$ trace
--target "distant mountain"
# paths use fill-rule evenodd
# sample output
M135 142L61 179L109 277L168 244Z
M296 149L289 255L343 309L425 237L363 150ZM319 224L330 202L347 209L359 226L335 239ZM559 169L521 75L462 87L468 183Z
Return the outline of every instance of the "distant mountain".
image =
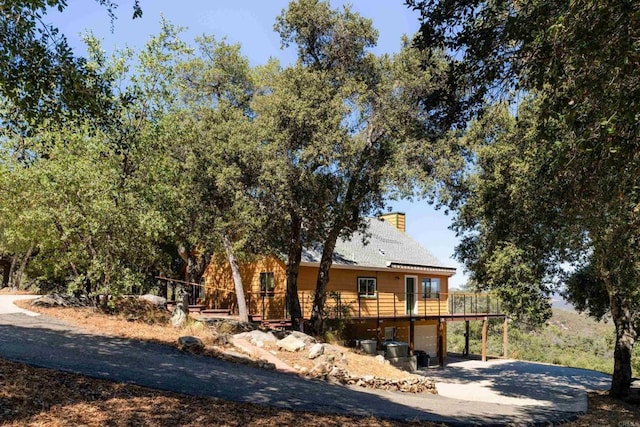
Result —
M553 293L551 299L551 304L552 308L570 311L576 311L574 307L568 302L558 293Z

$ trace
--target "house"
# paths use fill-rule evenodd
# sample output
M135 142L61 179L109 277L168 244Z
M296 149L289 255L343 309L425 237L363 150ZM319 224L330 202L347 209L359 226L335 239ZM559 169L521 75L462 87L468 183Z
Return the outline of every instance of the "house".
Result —
M455 274L456 269L443 263L405 233L405 214L397 212L369 219L367 236L355 233L351 239L337 241L330 272L326 308L328 317L341 319L347 325L346 335L353 339L397 340L407 342L412 351L421 350L442 361L446 352L446 322L454 320L486 320L488 312L493 317L498 311L491 308L494 301L480 296L458 294L449 298L449 278ZM284 321L289 317L286 308L286 263L275 256L268 256L240 266L249 311L255 319ZM227 308L233 309L236 301L230 269L224 259L213 260L205 272L205 297L203 302L212 309ZM317 275L322 249L317 247L304 249L298 279L298 292L304 319L310 317Z

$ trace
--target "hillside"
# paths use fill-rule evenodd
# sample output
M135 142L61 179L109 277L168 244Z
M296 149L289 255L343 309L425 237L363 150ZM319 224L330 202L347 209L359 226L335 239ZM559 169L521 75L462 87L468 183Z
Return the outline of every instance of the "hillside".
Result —
M572 311L554 308L552 317L543 328L533 330L522 324L509 323L509 346L508 350L510 358L556 364L611 373L613 369L613 353L615 338L615 328L611 322L598 322L582 314ZM464 322L448 323L448 351L455 353L461 353L464 347ZM488 339L488 355L502 355L502 321L490 321ZM472 354L481 354L481 322L471 322L471 335L470 350ZM640 376L640 351L636 345L633 365L635 377Z

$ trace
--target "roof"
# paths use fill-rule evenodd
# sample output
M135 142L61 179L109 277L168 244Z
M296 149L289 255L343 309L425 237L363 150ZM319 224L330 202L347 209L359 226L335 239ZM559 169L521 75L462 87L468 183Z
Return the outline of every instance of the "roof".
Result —
M420 244L388 222L377 218L369 218L367 234L363 243L363 234L358 232L353 235L350 240L338 239L333 257L333 266L372 268L383 270L395 268L421 270L443 270L451 275L456 269L439 261L431 252L423 248ZM311 263L319 263L322 255L322 246L303 249L302 262Z

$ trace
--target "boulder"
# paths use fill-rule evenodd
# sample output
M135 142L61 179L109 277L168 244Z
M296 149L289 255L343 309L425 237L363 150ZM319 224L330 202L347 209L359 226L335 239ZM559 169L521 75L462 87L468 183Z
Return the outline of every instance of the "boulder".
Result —
M48 307L63 306L63 301L57 298L56 299L56 295L46 295L36 299L31 303L33 306Z
M178 303L174 309L173 313L170 320L173 327L182 327L185 323L187 319L187 315L185 311L183 310L182 303Z
M152 304L158 306L162 306L166 305L167 300L163 297L155 295L150 294L146 294L138 297L141 300L147 301Z
M292 334L277 342L276 344L279 349L283 349L290 352L295 352L300 350L305 347L305 342L297 338Z
M274 343L278 341L278 340L273 334L269 332L265 332L258 330L253 330L255 331L241 333L234 336L238 338L244 339L255 345L259 347L263 347L265 342L269 342Z
M213 342L215 345L223 346L227 346L232 344L232 336L228 334L214 332L212 333L213 339L212 338Z
M302 332L296 331L295 330L290 332L289 336L292 336L302 341L307 345L313 344L317 342L316 339Z
M58 294L55 293L46 295L32 301L32 305L36 306L47 307L88 307L93 305L91 300L90 300L85 296L76 297L68 295Z
M199 338L191 336L184 336L178 338L178 345L180 349L184 351L188 351L196 353L201 352L205 347L203 342Z
M324 345L320 343L315 343L311 348L308 355L309 359L315 359L320 356L324 353Z
M327 375L334 367L332 363L328 362L324 359L319 359L318 361L309 372L309 375L315 377L321 377Z

